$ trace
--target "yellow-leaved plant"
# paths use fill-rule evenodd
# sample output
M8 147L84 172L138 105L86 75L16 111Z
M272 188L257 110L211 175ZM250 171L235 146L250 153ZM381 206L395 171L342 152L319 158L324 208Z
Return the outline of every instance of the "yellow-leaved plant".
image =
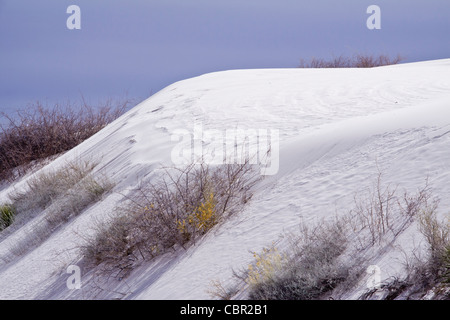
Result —
M213 192L209 192L205 195L204 200L193 214L191 218L193 224L195 224L195 228L203 233L204 233L213 227L217 223L216 204Z
M285 260L284 255L280 253L276 247L269 248L263 248L262 253L253 253L254 258L256 263L249 265L248 270L247 283L252 286L270 280L282 267Z
M216 209L216 202L213 190L204 191L203 200L198 207L193 210L193 212L188 215L186 219L179 219L176 221L177 225L177 228L183 236L185 240L191 239L193 233L205 234L209 230L218 222L218 217Z

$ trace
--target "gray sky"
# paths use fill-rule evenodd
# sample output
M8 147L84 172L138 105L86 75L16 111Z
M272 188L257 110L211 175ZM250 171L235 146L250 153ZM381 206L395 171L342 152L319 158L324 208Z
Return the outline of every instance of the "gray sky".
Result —
M292 68L297 66L301 58L321 57L328 58L334 55L350 55L357 53L404 55L407 62L446 58L450 58L450 0L312 0L308 1L294 0L71 0L0 0L0 110L21 107L37 100L50 102L80 99L81 93L92 102L108 97L127 96L143 99L176 81L214 71L248 68ZM374 4L381 8L381 30L370 30L366 27L367 7ZM67 6L77 4L81 10L81 30L67 30Z

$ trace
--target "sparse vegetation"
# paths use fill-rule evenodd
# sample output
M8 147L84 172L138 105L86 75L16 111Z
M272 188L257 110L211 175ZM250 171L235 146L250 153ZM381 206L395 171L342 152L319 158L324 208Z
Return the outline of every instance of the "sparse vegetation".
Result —
M419 216L419 229L424 236L428 247L429 256L428 261L428 265L430 273L437 278L449 273L448 272L448 258L448 253L450 246L450 229L449 220L442 222L436 217L437 202L436 204L422 211Z
M264 250L262 254L256 256L255 267L251 265L248 270L249 298L259 300L306 300L317 299L347 280L350 276L351 266L345 263L339 259L346 249L348 242L347 235L344 231L343 226L338 221L328 222L324 221L313 227L302 226L299 234L291 234L288 249L282 253L278 253L276 249ZM257 271L255 276L255 268Z
M39 102L22 110L18 111L16 115L9 115L2 112L0 116L5 119L5 124L0 126L0 180L13 180L27 173L31 167L41 160L58 155L71 149L93 135L125 112L130 105L131 100L125 99L117 102L107 101L100 107L94 107L85 102L78 106L67 104L66 106L56 105L52 107L45 106Z
M445 249L444 253L442 257L443 265L443 270L442 283L446 284L446 285L450 286L450 244L447 244L445 248Z
M382 181L382 175L379 171L374 188L369 188L364 191L359 192L354 199L355 206L350 212L351 219L349 219L349 223L354 225L354 231L361 229L368 229L370 236L370 244L373 245L377 243L379 244L383 241L390 241L395 238L405 230L419 213L430 205L430 201L432 201L431 191L427 180L424 186L414 194L404 192L402 196L399 196L397 188L390 185L383 186Z
M249 265L248 270L247 280L250 285L258 285L259 283L268 281L272 280L281 269L286 258L285 256L281 254L275 246L268 248L263 248L261 253L254 252L253 255L255 261L254 265Z
M257 176L251 166L247 163L240 165L225 165L213 167L201 163L190 165L182 169L174 168L164 169L161 175L154 177L149 181L143 183L128 196L128 200L125 205L118 207L113 217L107 222L99 223L94 237L87 240L87 244L83 249L83 256L91 263L97 265L102 264L105 270L116 272L122 276L134 267L140 261L149 260L170 250L175 250L179 247L186 248L197 241L211 229L239 210L252 196L251 188L257 180Z
M428 246L427 260L411 264L405 279L395 279L380 286L380 290L386 290L385 299L393 299L401 294L423 293L438 283L449 283L449 229L448 222L443 224L436 219L437 200L433 198L428 183L415 194L404 192L402 196L398 195L397 189L390 186L383 187L380 173L373 189L369 189L367 194L355 197L355 208L334 219L321 221L316 225L302 225L299 232L288 234L289 243L282 252L277 247L266 248L259 254L254 254L255 262L237 278L245 280L248 286L248 295L249 299L303 300L333 297L338 298L340 294L356 284L370 264L370 258L390 245L409 226L416 220ZM364 294L361 298L366 299L379 289L375 288Z
M319 58L311 58L308 62L303 59L300 60L299 68L369 68L381 66L392 65L400 63L404 58L399 55L394 57L390 57L387 55L379 55L377 56L361 54L357 54L350 57L343 56L343 55L327 60Z
M420 298L430 291L440 299L450 299L450 283L449 278L450 262L449 258L450 242L450 228L447 216L447 221L440 221L436 216L437 202L432 203L434 204L423 209L418 215L418 224L419 230L424 237L426 244L426 251L424 256L415 255L409 263L407 268L408 274L404 279L388 282L384 286L385 290L390 292L390 297L402 295L407 299L419 297Z
M26 212L35 209L45 209L53 202L57 199L62 198L67 195L70 190L79 186L95 196L96 192L94 187L100 184L90 174L98 164L90 161L81 161L77 160L63 164L60 168L53 170L46 170L31 177L27 180L26 187L22 190L17 190L11 193L9 197L13 202L16 209L20 212Z
M14 208L15 225L21 226L39 213L39 220L33 223L32 229L23 239L15 244L11 251L16 255L20 255L41 243L51 235L53 231L75 216L79 214L86 208L93 203L99 200L101 196L112 188L113 184L105 178L93 176L92 172L97 164L87 161L72 161L55 170L49 170L41 172L29 178L25 187L23 190L18 190L9 195L12 205L9 207Z

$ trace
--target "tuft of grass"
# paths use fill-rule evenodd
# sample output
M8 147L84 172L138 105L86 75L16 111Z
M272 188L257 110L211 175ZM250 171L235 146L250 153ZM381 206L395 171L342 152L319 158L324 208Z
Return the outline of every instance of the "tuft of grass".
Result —
M2 204L4 205L0 205L0 231L1 231L5 229L13 223L15 218L16 212L15 208L10 204Z

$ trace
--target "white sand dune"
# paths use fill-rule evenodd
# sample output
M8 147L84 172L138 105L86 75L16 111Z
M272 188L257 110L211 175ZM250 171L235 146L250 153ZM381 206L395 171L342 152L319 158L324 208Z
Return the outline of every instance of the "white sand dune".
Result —
M387 183L398 184L401 189L417 190L428 176L435 195L441 197L440 214L445 216L450 210L450 91L450 59L365 69L273 69L239 70L213 73L174 83L146 100L86 141L42 169L54 168L73 158L98 160L100 171L117 183L112 193L71 221L34 250L19 258L8 260L10 247L29 231L29 224L0 239L0 299L210 299L211 280L219 280L226 284L233 281L232 271L244 268L252 261L251 251L256 251L278 239L283 232L296 227L301 220L307 221L331 215L351 207L355 192L371 186L380 168ZM159 167L172 164L171 154L177 143L170 138L180 130L192 132L195 123L200 123L205 130L259 129L279 131L280 147L278 173L265 178L244 210L210 233L199 243L188 250L159 258L134 270L126 279L94 288L89 283L90 275L82 273L83 287L79 290L69 290L66 285L66 266L77 263L83 236L90 233L93 218L100 219L109 213L122 198L120 194L138 185L139 181ZM394 248L380 255L375 263L379 265L385 278L401 272L400 253ZM414 225L397 241L407 250L415 232ZM0 191L0 201L6 201L12 189L24 187L25 179Z

